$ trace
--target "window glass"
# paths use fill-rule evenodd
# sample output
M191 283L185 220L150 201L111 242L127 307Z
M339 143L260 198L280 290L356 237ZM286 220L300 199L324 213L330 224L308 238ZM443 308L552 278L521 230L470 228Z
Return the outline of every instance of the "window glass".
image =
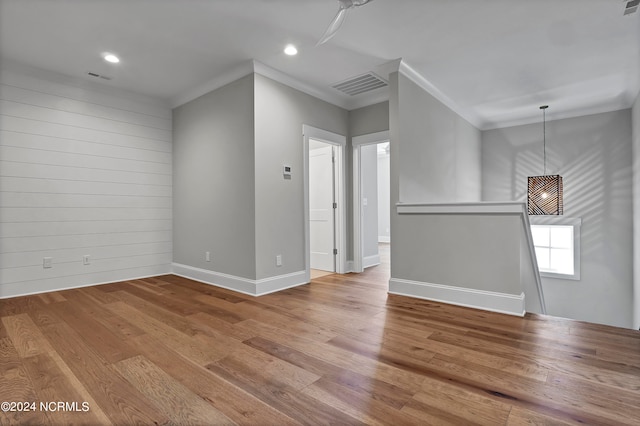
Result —
M539 270L542 276L556 278L580 280L580 235L581 219L575 218L542 218L530 217L531 225L531 231Z
M573 245L573 227L567 226L554 226L550 228L550 246L556 248L560 248L571 249Z
M550 258L549 260L550 249L536 246L535 249L539 269L543 270L548 270L550 267Z
M556 249L554 248L550 250L550 266L549 268L551 272L573 275L573 265L574 261L573 254L573 250L569 249Z
M532 230L533 241L535 246L546 246L546 247L550 246L550 232L548 227L544 226L537 226L533 225L535 226L531 226Z

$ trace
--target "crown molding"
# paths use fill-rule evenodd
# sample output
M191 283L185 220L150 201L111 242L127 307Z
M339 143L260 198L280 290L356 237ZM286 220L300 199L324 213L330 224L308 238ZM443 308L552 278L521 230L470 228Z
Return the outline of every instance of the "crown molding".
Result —
M253 73L253 61L249 60L242 63L237 66L230 69L226 72L218 75L207 81L178 96L174 97L171 101L171 107L175 108L226 85L250 74Z
M347 110L351 110L371 105L388 100L389 96L388 88L382 88L354 99L348 99L337 93L333 94L329 89L323 90L301 81L285 73L270 67L256 60L249 60L219 75L171 100L171 107L175 108L252 73L256 73L321 100Z
M464 108L460 106L434 85L426 78L414 69L403 60L398 61L398 72L403 75L416 84L443 104L455 113L467 121L478 129L482 129L484 123L473 111Z
M620 99L606 99L600 100L592 105L576 106L568 107L559 111L555 111L551 114L547 113L547 122L586 116L623 110L631 108L634 104L628 99L624 98ZM480 130L485 131L541 123L543 119L538 115L528 115L510 119L505 119L498 121L486 121Z
M253 63L253 69L255 73L271 79L292 88L329 103L348 110L350 104L338 96L334 96L327 92L318 89L289 75L266 65L258 61L254 60Z
M332 96L284 73L255 60L249 60L223 73L177 97L172 100L172 108L177 107L252 73L256 73L314 97L345 109L349 109L348 103L336 96Z

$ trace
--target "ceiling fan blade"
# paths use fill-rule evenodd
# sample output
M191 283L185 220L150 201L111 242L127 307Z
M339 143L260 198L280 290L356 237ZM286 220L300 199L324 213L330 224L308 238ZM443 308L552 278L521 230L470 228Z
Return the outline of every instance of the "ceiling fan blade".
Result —
M334 18L321 38L317 43L316 46L318 46L328 41L335 35L342 25L344 21L349 8L345 8L341 3L340 9Z

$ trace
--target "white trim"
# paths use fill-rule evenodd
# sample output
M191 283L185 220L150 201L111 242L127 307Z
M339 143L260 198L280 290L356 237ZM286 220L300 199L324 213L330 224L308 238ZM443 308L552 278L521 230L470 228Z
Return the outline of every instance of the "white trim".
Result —
M0 295L0 300L18 297L49 293L53 292L70 290L88 287L104 285L136 280L161 276L164 275L171 274L170 268L166 268L169 269L165 272L129 278L119 279L121 278L114 278L114 280L97 282L95 283L89 283L78 285L59 287L51 289L43 289L25 292L26 293L17 293L6 295L4 288Z
M365 145L382 143L390 141L390 134L388 130L374 133L366 134L352 137L352 144L355 148L356 145Z
M374 255L365 257L363 259L363 268L366 268L379 265L380 263L380 258L379 253L378 255Z
M303 128L303 165L304 195L304 239L306 279L310 282L310 247L309 243L310 239L309 218L309 139L318 140L336 146L336 161L335 198L337 203L335 228L336 236L336 246L338 253L336 257L335 272L341 274L347 273L346 260L346 210L345 161L346 137L333 132L313 127L305 124Z
M525 203L522 203L523 212L520 216L524 229L526 241L525 242L528 248L529 257L534 274L535 282L536 287L541 306L541 313L546 315L546 303L543 290L541 277L536 256L531 229L531 225L529 219L528 210ZM529 289L525 287L525 291L529 291Z
M389 282L389 289L388 293L393 294L429 300L461 306L479 309L522 317L525 313L525 294L516 295L443 285L395 278L391 278Z
M390 236L378 236L378 242L381 243L390 243Z
M483 124L482 120L472 111L461 107L448 96L435 86L423 76L406 63L405 61L401 60L398 65L398 72L402 74L414 83L438 100L455 113L467 121L475 127L481 130Z
M346 265L345 273L353 273L354 271L354 261L352 260L347 260Z
M305 278L305 271L299 271L293 273L285 274L273 277L265 278L255 281L256 289L256 296L260 296L303 285L310 283Z
M396 203L397 214L478 214L501 215L516 215L520 217L524 229L525 243L528 248L528 255L534 275L535 285L535 289L531 288L524 288L527 293L535 290L538 295L540 302L541 313L546 315L546 303L544 297L541 278L536 257L526 203L520 202L470 202L468 203L443 203L439 204L423 203Z
M362 146L390 142L390 134L388 130L374 133L356 136L352 137L352 164L353 174L352 178L353 184L353 249L354 259L353 272L360 273L365 269L363 255L364 237L362 229L362 217L363 213L361 192L362 194L361 173L361 150Z
M305 277L305 271L300 271L288 274L257 280L249 279L181 264L173 263L172 266L173 274L182 277L203 283L223 288L253 296L259 296L306 284L309 282Z
M363 272L363 245L364 247L362 228L362 217L363 213L360 178L361 172L361 145L353 145L352 157L352 181L353 186L352 190L353 196L352 203L353 209L353 217L352 221L353 225L353 254L354 258L353 265L353 272L358 273Z
M341 97L337 92L334 97L330 93L321 91L312 86L305 83L289 75L268 66L258 61L253 60L253 71L256 73L280 83L319 99L345 109L349 109L349 102Z
M578 117L618 111L628 109L633 106L633 98L624 95L611 99L598 98L593 104L581 104L579 107L577 103L572 102L573 105L567 105L566 109L562 108L557 102L554 102L554 110L553 114L547 113L546 118L547 122ZM540 116L537 112L534 116L519 111L515 111L509 116L514 118L507 118L503 115L501 119L488 121L486 119L480 129L482 131L490 130L541 123ZM551 99L543 93L535 93L536 101L532 104L537 104L539 99ZM531 105L531 103L524 102L520 105ZM527 113L531 108L528 106Z
M303 134L310 138L335 145L346 145L346 137L337 133L314 127L309 125L303 124Z
M176 108L215 90L240 79L254 72L253 61L246 61L240 65L228 70L227 72L217 75L211 79L171 99L171 107Z
M440 204L422 203L397 203L396 205L398 214L526 214L526 204L521 202L474 202L470 203L444 203Z
M252 73L256 73L321 100L348 110L364 107L389 100L389 93L388 86L353 98L342 94L329 88L322 90L266 65L256 60L248 60L238 66L232 68L189 90L185 93L172 98L170 102L171 108L175 108L248 75Z
M530 225L539 226L562 226L573 227L573 242L574 274L562 274L540 270L541 277L565 280L581 281L581 233L582 219L562 216L529 216Z
M487 119L486 114L477 113L477 109L463 108L401 58L379 65L375 68L378 74L388 80L391 73L399 72L471 124L482 131L516 126L541 122L539 116L532 116L527 113L523 114L516 112L499 120ZM557 120L615 111L631 108L639 95L634 96L628 93L615 99L605 99L591 104L570 105L562 111L553 113L551 120ZM549 98L549 93L537 93L538 98ZM492 103L494 107L500 104Z
M574 226L582 226L582 218L573 218L571 217L557 216L534 215L529 217L530 225L551 225Z

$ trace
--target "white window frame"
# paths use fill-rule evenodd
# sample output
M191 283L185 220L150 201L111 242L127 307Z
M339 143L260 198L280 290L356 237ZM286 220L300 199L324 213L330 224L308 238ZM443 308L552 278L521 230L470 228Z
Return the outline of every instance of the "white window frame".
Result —
M582 222L581 218L574 218L558 216L529 216L530 225L545 226L573 226L573 245L574 267L574 274L565 274L549 272L540 270L540 276L550 278L570 280L580 280L581 237L580 239Z

